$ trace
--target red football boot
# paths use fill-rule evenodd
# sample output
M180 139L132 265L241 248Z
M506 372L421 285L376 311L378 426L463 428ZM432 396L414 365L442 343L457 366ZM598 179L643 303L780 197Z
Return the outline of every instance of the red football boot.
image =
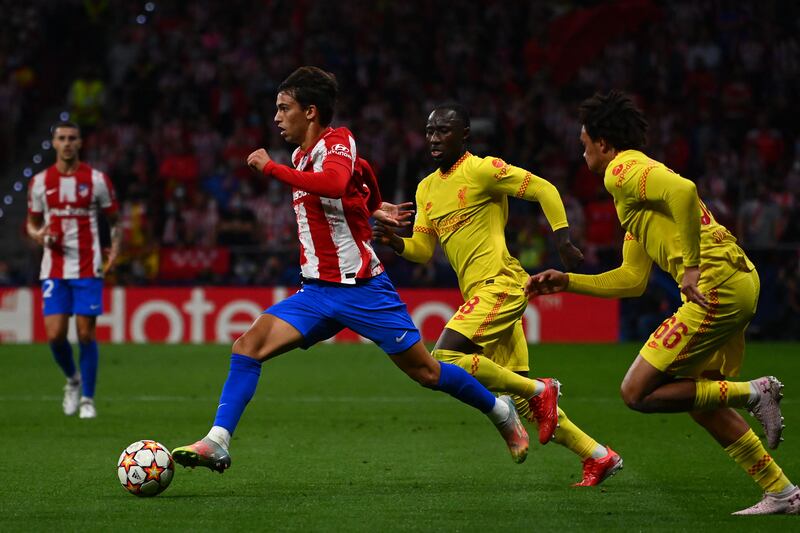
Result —
M555 431L558 426L558 399L561 394L560 391L561 386L559 381L554 378L536 378L545 385L544 391L538 395L529 399L530 412L530 416L529 420L534 421L538 424L539 442L543 445L548 443L553 437Z
M612 450L610 447L606 446L607 453L604 457L597 459L589 457L583 461L583 478L581 482L573 484L573 486L597 486L609 477L614 475L623 468L623 461L619 454Z

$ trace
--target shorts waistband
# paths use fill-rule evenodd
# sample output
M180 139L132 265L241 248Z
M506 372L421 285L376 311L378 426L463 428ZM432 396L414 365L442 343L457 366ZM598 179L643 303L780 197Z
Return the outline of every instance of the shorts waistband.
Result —
M375 279L375 277L369 278L355 278L355 284L350 284L334 282L313 278L306 278L301 276L301 283L304 285L314 285L336 287L348 287L364 285Z

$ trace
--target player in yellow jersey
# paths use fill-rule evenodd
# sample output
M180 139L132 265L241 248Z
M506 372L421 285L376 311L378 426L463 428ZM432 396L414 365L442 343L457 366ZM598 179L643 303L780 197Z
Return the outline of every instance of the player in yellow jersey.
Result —
M580 110L582 126L580 137L589 169L604 176L604 185L613 197L619 219L626 233L623 249L623 262L619 268L596 275L565 274L551 269L530 277L525 290L531 296L565 291L607 297L638 296L644 291L653 261L679 283L684 303L652 333L629 369L621 385L622 398L630 408L643 412L688 412L764 490L764 498L755 505L733 514L800 514L800 489L792 484L770 456L745 420L734 408L747 408L763 426L769 448L778 447L783 427L780 406L782 384L775 377L763 377L745 383L727 380L738 375L744 356L744 331L756 311L760 282L754 266L726 228L718 224L698 196L695 185L644 154L647 122L628 96L614 90L606 95L598 94L582 103Z
M464 303L447 324L432 353L441 361L457 364L474 375L489 391L514 393L519 413L538 424L540 444L553 439L579 455L583 461L583 478L577 486L597 485L622 467L622 460L616 452L599 444L573 424L555 402L561 385L554 378L529 379L528 345L522 328L521 318L528 304L523 288L528 276L518 261L507 250L504 233L508 209L508 195L539 202L554 232L562 260L567 267L577 267L583 259L581 252L571 244L564 206L556 188L549 182L521 168L510 165L496 157L479 157L467 152L466 145L470 129L469 115L460 104L447 104L435 108L429 117L426 129L427 142L438 169L420 182L416 195L417 214L411 238L400 238L388 227L376 225L375 236L406 259L423 264L430 259L438 240L457 274Z

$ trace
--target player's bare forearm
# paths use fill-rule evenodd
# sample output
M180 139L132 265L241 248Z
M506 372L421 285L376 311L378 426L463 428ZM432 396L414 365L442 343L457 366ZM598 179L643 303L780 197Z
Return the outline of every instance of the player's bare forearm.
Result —
M121 249L122 241L122 233L121 221L118 215L113 215L115 216L109 217L111 246L108 255L106 263L102 272L106 274L112 270L115 265Z
M47 227L44 223L44 217L40 214L29 214L26 220L26 232L29 237L40 246L46 246Z

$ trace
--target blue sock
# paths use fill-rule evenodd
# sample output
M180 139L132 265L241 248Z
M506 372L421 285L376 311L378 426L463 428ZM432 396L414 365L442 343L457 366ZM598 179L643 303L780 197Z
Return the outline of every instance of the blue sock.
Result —
M242 415L245 408L255 393L260 375L262 363L252 358L238 354L232 354L229 373L221 394L215 420L213 425L223 427L232 435Z
M95 389L98 366L99 358L98 346L96 341L90 341L89 343L79 343L80 356L79 363L81 372L83 396L93 398L95 393Z
M494 395L490 392L465 370L458 366L440 361L441 369L439 382L435 388L447 393L464 403L474 407L485 414L491 411L494 406L496 399Z
M71 378L75 375L76 371L71 344L66 340L60 342L54 341L49 343L53 357L67 378Z

